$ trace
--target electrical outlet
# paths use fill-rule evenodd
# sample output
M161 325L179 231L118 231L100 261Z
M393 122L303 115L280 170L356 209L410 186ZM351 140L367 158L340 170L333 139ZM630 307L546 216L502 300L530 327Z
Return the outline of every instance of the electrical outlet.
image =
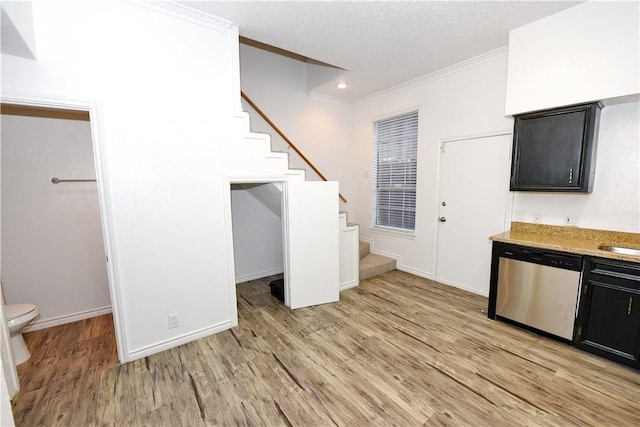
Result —
M564 224L565 226L576 227L578 226L579 217L574 215L565 215L564 220Z
M517 211L515 214L513 219L516 221L523 221L524 219L524 212L522 211Z
M539 213L533 213L533 223L541 223L541 221L542 215Z
M171 329L179 327L179 317L177 313L176 313L168 316L168 325L169 329Z

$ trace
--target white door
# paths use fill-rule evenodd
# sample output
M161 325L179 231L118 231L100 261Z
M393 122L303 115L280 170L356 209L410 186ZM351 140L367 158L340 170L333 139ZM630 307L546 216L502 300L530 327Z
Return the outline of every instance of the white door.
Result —
M490 236L508 230L507 213L509 190L511 135L499 135L443 142L441 153L441 164L437 261L436 272L437 281L488 296L489 287L491 252Z
M292 309L338 301L339 297L339 225L338 182L288 182L286 196L285 273L285 303Z

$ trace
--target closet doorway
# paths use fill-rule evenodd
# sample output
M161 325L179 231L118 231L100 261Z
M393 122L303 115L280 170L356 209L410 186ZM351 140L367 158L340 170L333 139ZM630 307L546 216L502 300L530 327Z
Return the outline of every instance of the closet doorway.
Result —
M339 293L338 186L338 182L300 181L289 181L283 176L280 182L268 177L261 179L255 176L246 180L236 177L227 179L230 196L226 199L229 236L230 252L235 255L229 259L229 264L235 267L233 287L229 290L233 301L237 303L235 284L246 281L277 274L281 267L284 275L284 304L291 309L295 309L338 301ZM268 251L273 255L282 256L282 264L278 259L269 267L259 266L255 257L249 274L244 273L238 264L242 258L249 258L247 250L260 237L262 243L257 253ZM249 194L252 188L254 193L244 196L250 203L244 208L238 205L238 197L232 193L241 191ZM268 227L255 226L264 223L267 217L271 217ZM255 218L257 212L262 212L259 219ZM242 224L252 224L250 229ZM257 252L254 246L250 251ZM232 312L232 319L237 317Z
M263 183L237 183L231 184L231 205L233 232L233 241L234 261L236 283L242 283L256 279L277 275L284 273L283 238L283 182L265 182Z
M112 307L96 175L96 165L89 112L2 103L1 164L1 255L2 288L6 304L31 303L38 307L41 315L24 332L61 325L109 313Z

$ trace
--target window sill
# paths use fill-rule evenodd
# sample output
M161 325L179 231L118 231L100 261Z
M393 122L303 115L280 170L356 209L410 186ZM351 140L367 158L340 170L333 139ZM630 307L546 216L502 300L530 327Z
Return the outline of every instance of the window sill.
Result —
M389 227L377 226L370 227L370 231L375 234L379 234L386 235L408 239L414 239L416 236L414 230L406 230L406 231L399 229Z

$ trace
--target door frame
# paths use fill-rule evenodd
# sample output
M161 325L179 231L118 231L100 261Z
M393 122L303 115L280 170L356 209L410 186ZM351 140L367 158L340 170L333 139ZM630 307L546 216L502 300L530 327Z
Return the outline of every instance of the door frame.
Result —
M437 281L438 275L438 259L440 255L438 250L440 237L438 219L440 216L440 201L442 197L442 174L443 164L444 144L449 143L477 139L489 138L503 136L512 136L514 132L510 129L506 130L500 130L457 137L445 138L439 140L439 152L437 164L437 192L435 202L435 211L436 215L434 223L434 242L432 248L435 255L433 261L432 269L433 273L433 279ZM505 225L511 222L512 218L513 203L514 195L510 191L507 200L505 221Z
M2 293L0 291L0 316L2 320L0 324L0 347L1 345L0 353L2 357L2 365L4 380L6 383L9 399L13 398L20 388L18 375L13 355L13 349L8 326L4 311L4 302ZM2 402L3 405L6 402Z
M129 353L124 333L126 321L123 310L122 292L118 279L117 256L113 245L114 239L111 199L111 191L109 183L102 125L102 112L99 101L85 100L19 93L13 93L8 91L0 95L0 102L19 106L82 111L89 113L90 125L95 166L98 201L99 210L102 228L102 236L105 250L107 277L109 285L118 357L121 363L129 361Z
M225 239L227 258L226 264L228 269L227 274L228 278L229 304L231 310L230 317L231 328L238 325L235 265L231 194L231 186L234 184L263 184L278 183L282 185L281 207L282 219L283 269L286 278L287 275L287 262L285 254L287 250L286 227L285 219L286 215L285 208L286 203L285 198L285 188L288 181L287 176L277 175L235 175L231 176L223 176L223 194L225 229ZM287 280L284 280L284 287L285 305L289 306L289 293Z
M289 202L290 198L289 186L293 177L285 175L227 175L222 178L225 230L225 243L227 256L226 260L228 280L228 286L230 309L230 323L232 328L238 325L235 262L235 257L233 237L233 229L231 195L231 185L236 184L250 183L255 184L282 184L281 207L283 261L284 283L284 305L292 310L291 286L291 264L290 255L291 251ZM339 283L336 283L338 292L339 296ZM336 215L336 225L339 219Z

